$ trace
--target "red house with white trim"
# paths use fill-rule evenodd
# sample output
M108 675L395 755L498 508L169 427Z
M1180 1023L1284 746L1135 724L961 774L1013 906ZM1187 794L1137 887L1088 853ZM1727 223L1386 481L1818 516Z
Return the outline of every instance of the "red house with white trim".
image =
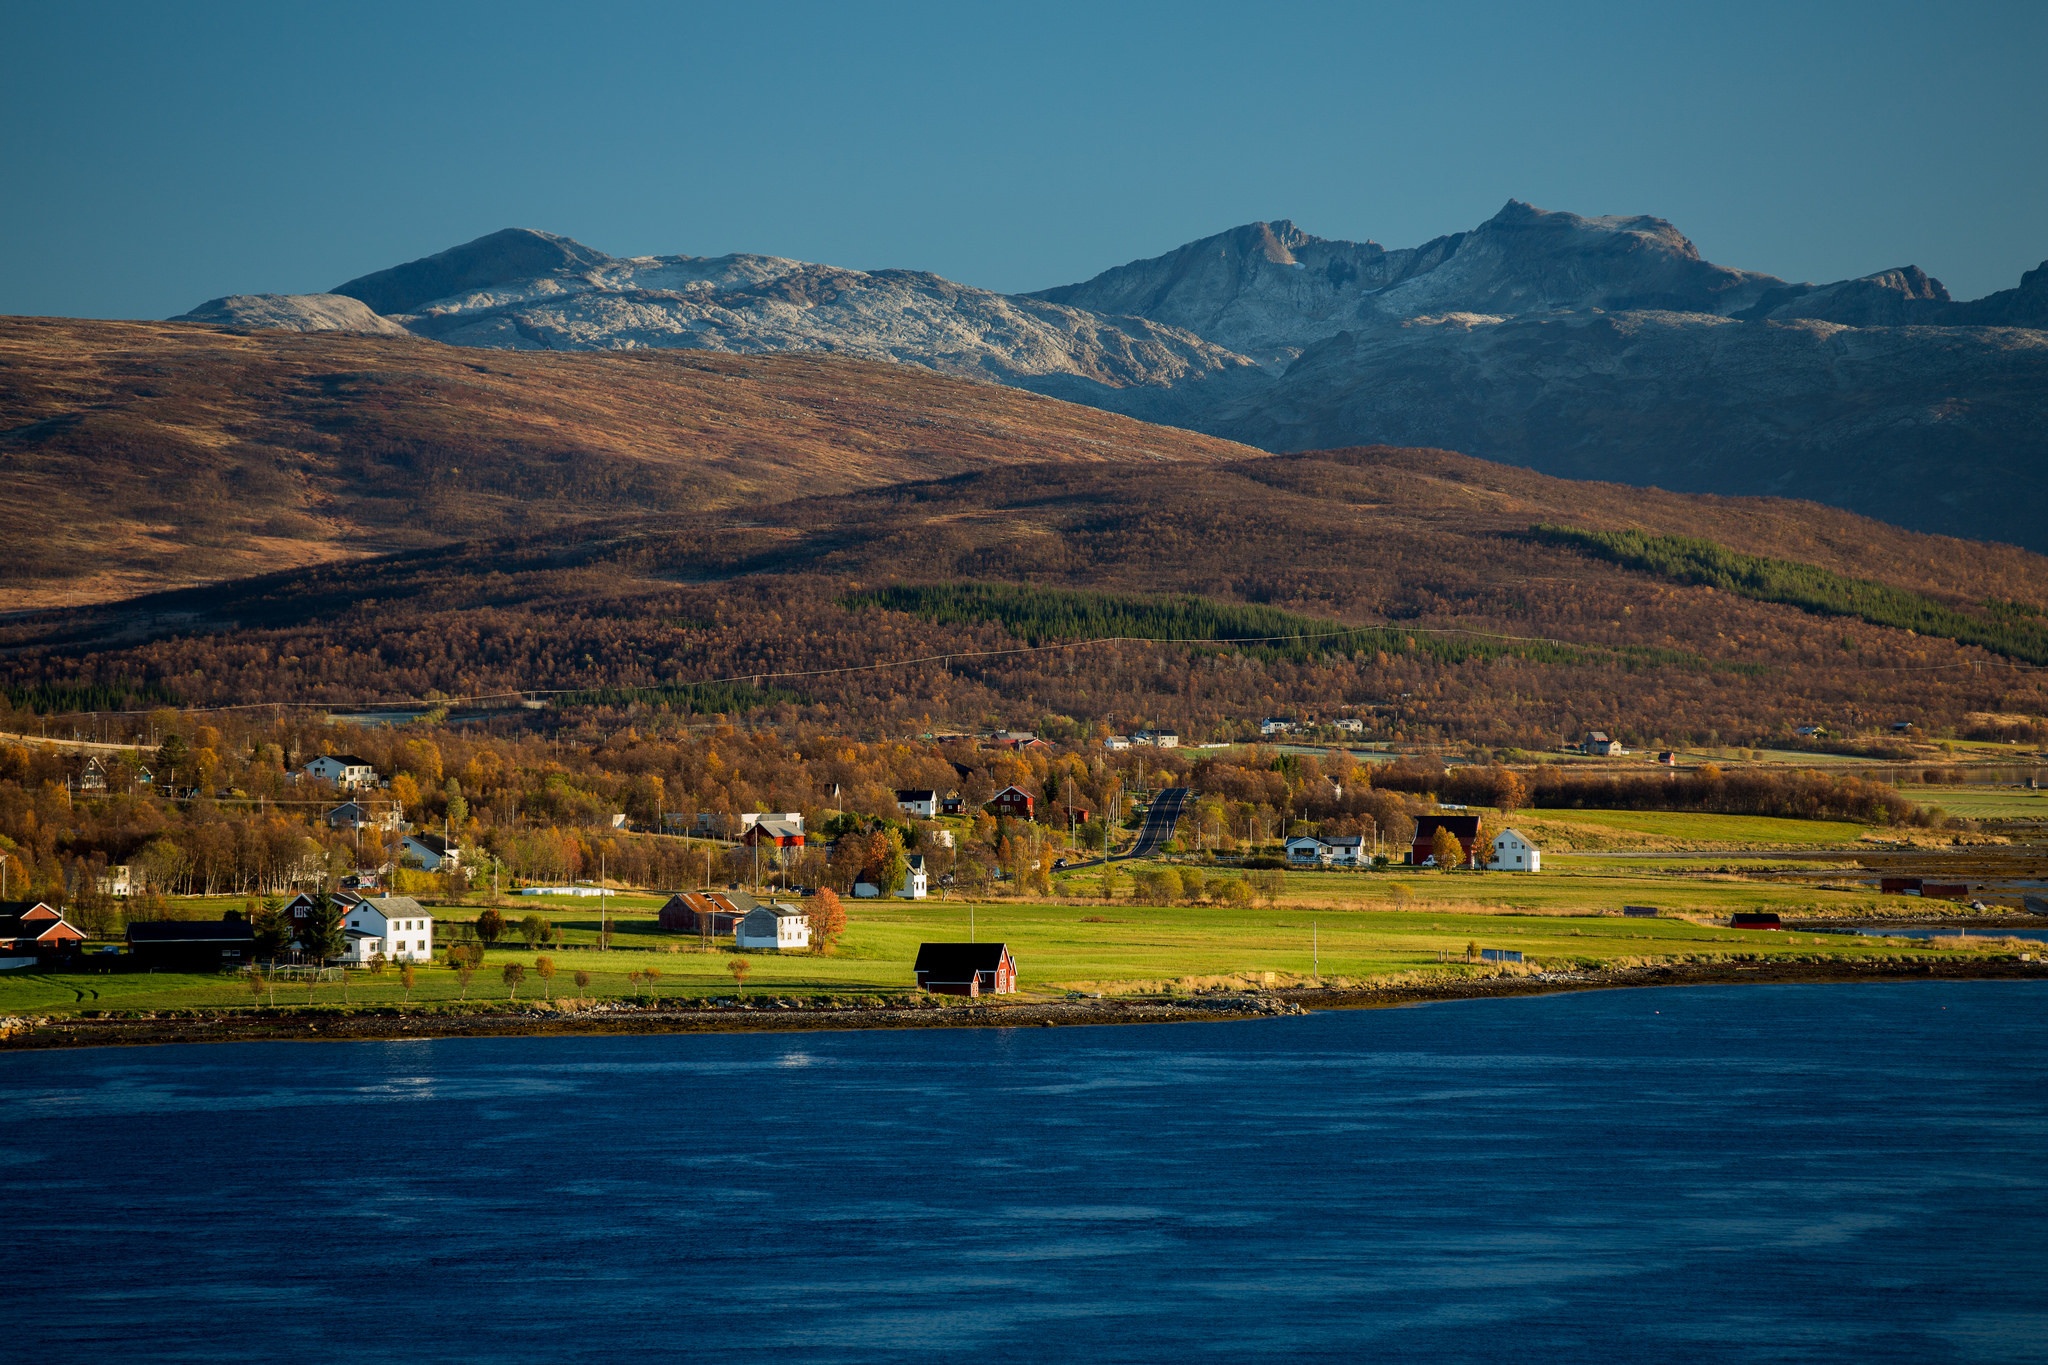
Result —
M1033 818L1035 799L1028 793L1013 785L1005 788L985 804L985 810L998 816L1028 820Z
M85 940L85 935L65 920L60 912L43 902L35 901L0 902L0 953L19 956L32 953L41 956L61 955L75 950Z

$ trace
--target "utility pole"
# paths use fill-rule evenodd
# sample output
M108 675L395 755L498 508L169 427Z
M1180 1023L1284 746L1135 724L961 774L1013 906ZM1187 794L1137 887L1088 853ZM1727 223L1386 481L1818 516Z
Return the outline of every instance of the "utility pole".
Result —
M1312 953L1313 975L1318 984L1320 979L1319 958L1319 923L1312 920Z

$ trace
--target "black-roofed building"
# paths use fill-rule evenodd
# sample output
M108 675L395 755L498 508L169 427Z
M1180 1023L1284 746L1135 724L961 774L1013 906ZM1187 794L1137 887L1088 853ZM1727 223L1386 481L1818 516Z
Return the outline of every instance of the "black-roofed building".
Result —
M237 911L227 911L219 921L193 920L169 920L129 923L127 930L130 955L136 967L149 970L192 972L238 970L254 960L254 928Z
M927 992L972 996L1012 993L1016 990L1016 963L1004 943L922 943L914 968L919 987Z

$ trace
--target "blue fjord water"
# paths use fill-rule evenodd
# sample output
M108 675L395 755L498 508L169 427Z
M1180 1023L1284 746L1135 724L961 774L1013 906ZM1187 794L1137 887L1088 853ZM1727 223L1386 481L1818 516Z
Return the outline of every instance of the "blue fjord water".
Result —
M229 1045L0 1055L0 1176L13 1275L0 1358L375 1361L697 1359L892 1360L968 1354L1013 1360L1369 1359L2018 1361L2048 1359L2048 984L1920 983L1625 991L1191 1026Z

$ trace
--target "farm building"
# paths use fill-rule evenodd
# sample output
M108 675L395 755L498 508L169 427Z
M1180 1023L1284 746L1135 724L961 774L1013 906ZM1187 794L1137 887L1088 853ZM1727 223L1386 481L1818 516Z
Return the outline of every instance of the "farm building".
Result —
M658 926L665 930L722 937L735 931L741 919L760 904L755 898L744 892L677 892L658 911Z
M1783 926L1780 916L1774 912L1735 912L1731 917L1730 927L1736 929L1763 930L1781 930Z
M1463 862L1469 864L1478 857L1480 817L1475 815L1423 815L1415 817L1415 829L1409 862L1418 866L1429 862L1433 857L1433 841L1438 828L1444 829L1459 840L1464 854Z
M1016 989L1016 964L1005 943L922 943L914 967L918 986L926 992L972 996L1013 993Z
M129 923L127 933L130 955L136 966L150 970L190 972L237 970L253 961L254 937L252 926L236 911L226 911L219 921L173 920Z
M912 899L925 899L928 895L929 881L925 857L921 854L910 854L907 859L907 867L903 881L894 893L897 898Z
M1624 755L1626 751L1620 742L1603 731L1594 730L1588 733L1580 745L1581 751L1587 755L1606 756Z
M1487 864L1488 870L1536 872L1540 870L1541 860L1540 850L1524 836L1512 829L1506 829L1492 841L1492 855Z

